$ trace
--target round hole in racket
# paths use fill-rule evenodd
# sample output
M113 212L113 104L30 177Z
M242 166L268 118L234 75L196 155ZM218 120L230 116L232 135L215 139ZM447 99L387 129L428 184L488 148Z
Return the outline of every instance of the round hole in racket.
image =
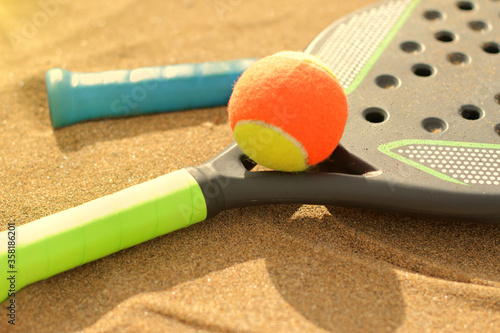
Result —
M479 20L474 20L476 21L470 21L468 24L469 28L474 31L484 33L491 29L490 28L489 24L483 21Z
M487 42L482 45L482 49L486 52L492 54L496 54L500 53L500 46L498 43L494 42Z
M412 41L407 41L400 44L400 46L401 50L407 53L417 54L422 52L423 51L423 47L422 44Z
M422 122L422 126L427 132L432 133L436 133L434 134L445 132L448 128L448 124L443 120L439 118L433 117L428 117L430 118L425 118Z
M241 155L243 156L240 156L240 161L245 169L248 171L250 171L258 164L255 162L249 157L245 155Z
M464 105L459 108L459 113L464 119L471 120L477 120L483 117L484 113L482 109L474 105Z
M445 17L444 16L440 11L436 10L426 10L423 15L426 20L433 21L441 20Z
M447 60L451 63L455 65L464 65L469 63L470 62L470 58L465 54L459 52L455 52L453 53L449 53L447 56Z
M376 84L380 87L384 89L391 89L398 88L400 85L400 80L394 76L390 75L379 75L375 80Z
M474 9L475 7L474 3L470 1L458 1L457 3L457 7L461 10L466 11L470 11Z
M422 77L428 77L432 76L435 72L436 70L431 66L427 64L425 64L419 63L421 64L417 64L412 67L412 70L415 75Z
M456 37L456 35L451 32L447 31L440 31L436 33L435 34L435 38L440 41L446 43L452 42L455 41Z
M382 123L388 120L389 116L389 113L385 110L381 108L377 107L372 107L368 108L363 111L363 115L365 119L366 120L371 123Z

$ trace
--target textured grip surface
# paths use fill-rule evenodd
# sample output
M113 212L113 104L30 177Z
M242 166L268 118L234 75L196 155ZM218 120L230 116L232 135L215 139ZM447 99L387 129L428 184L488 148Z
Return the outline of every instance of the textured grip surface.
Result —
M226 105L232 92L232 87L243 71L253 63L256 59L242 59L230 61L212 62L193 64L179 64L162 67L152 67L129 70L122 70L93 73L75 73L59 68L49 70L46 75L46 80L52 125L56 128L73 124L87 120L110 117L116 117L208 107Z
M8 275L0 279L0 302L8 297L10 285L9 276L15 275L15 291L29 284L46 278L129 247L204 220L206 216L206 203L198 183L186 170L183 169L124 190L21 226L16 228L15 267L8 267L8 231L0 233L0 272Z

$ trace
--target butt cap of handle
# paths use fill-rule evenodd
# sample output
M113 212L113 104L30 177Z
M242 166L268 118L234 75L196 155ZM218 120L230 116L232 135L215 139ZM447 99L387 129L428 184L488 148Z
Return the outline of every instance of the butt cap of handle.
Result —
M54 128L61 127L73 123L71 110L72 101L71 72L60 68L56 68L49 70L46 74L46 83L48 95L50 112L51 116L51 121Z

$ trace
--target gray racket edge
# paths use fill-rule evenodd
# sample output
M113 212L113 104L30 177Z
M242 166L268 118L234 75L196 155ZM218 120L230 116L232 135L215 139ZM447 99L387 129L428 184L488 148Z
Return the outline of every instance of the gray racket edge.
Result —
M199 183L207 204L208 218L226 209L251 205L300 203L355 207L490 223L500 221L500 57L499 50L500 2L488 0L463 1L415 0L390 0L359 10L330 25L307 47L306 51L321 58L337 76L348 94L349 116L341 143L328 160L306 172L293 174L270 171L251 171L255 164L233 143L214 159L200 166L187 169Z

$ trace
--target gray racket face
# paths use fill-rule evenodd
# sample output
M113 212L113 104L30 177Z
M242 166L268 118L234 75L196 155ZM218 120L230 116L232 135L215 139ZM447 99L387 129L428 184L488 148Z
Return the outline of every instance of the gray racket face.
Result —
M461 1L449 0L392 0L363 9L328 27L310 44L306 51L317 56L330 66L348 93L349 117L341 144L347 151L374 166L387 181L406 184L419 188L437 189L450 194L459 193L471 194L471 206L474 202L474 194L489 194L495 198L492 204L500 205L500 1L486 0Z
M348 94L349 116L341 143L329 159L303 173L293 174L270 171L250 172L255 163L247 160L235 142L212 160L201 166L188 169L197 180L205 196L209 217L227 208L259 204L302 203L349 206L488 222L500 222L500 29L500 1L484 0L465 1L445 0L390 0L355 12L328 26L305 50L321 58L338 78Z

